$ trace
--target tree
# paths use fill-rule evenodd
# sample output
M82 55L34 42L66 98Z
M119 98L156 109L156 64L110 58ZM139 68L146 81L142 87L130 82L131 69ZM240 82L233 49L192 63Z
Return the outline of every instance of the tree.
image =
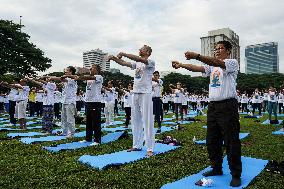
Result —
M51 59L44 56L44 52L38 48L33 43L29 42L30 35L20 31L21 27L19 24L16 24L11 21L5 20L0 20L0 75L3 75L7 73L10 73L18 77L21 77L27 75L35 75L37 71L44 71L51 67Z

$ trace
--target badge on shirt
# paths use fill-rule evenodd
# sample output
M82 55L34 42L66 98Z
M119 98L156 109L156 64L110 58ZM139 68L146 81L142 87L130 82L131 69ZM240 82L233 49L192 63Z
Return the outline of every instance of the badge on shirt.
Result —
M221 74L222 70L220 68L214 67L211 74L211 84L210 82L211 87L217 88L215 87L220 87L222 82L222 72Z

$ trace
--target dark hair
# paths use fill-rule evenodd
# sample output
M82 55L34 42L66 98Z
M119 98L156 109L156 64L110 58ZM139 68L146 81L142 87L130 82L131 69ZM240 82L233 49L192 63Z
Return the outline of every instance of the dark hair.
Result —
M232 44L228 41L220 41L215 44L223 44L226 49L227 50L231 51L232 47Z
M67 68L70 69L71 73L72 71L72 75L75 75L76 73L76 68L72 66L68 66Z
M154 74L159 74L160 75L158 71L154 71L153 75Z
M149 54L149 57L152 53L152 48L150 46L146 45L143 46L146 47Z
M91 66L95 66L97 71L98 75L101 75L102 70L100 65L98 64L94 64Z

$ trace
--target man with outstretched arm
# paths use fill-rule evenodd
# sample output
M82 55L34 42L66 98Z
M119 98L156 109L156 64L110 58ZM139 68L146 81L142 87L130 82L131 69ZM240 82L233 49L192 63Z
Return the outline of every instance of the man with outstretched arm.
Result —
M133 90L131 114L131 122L133 126L133 147L128 150L128 152L135 151L141 151L143 144L143 140L145 137L145 145L147 149L147 156L152 156L153 152L155 139L154 126L153 114L152 91L152 76L155 70L155 62L149 59L152 52L151 46L144 45L139 51L139 56L125 53L121 52L116 56L110 55L107 59L112 60L121 65L129 67L135 71ZM131 60L136 61L132 63L122 60L122 57L125 57ZM143 134L143 127L144 129L144 137Z
M194 52L186 52L185 56L187 60L195 59L207 64L203 66L198 66L190 64L184 64L177 61L172 61L172 65L175 69L182 68L195 72L202 72L205 76L210 76L209 93L209 102L207 117L207 134L206 141L209 158L211 162L211 166L213 169L203 174L205 176L223 175L222 166L222 159L223 151L222 149L223 141L226 148L227 158L232 177L230 185L234 187L237 187L241 185L242 162L241 161L241 144L239 138L240 126L239 122L238 105L236 87L236 80L239 67L238 61L234 59L230 59L230 55L232 47L229 41L221 41L216 44L213 57L204 56Z

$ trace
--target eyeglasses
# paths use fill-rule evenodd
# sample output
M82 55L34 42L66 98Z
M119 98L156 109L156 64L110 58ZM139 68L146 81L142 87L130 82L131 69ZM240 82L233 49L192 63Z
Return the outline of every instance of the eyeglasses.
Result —
M214 51L219 51L225 49L224 47L218 47L220 48L215 48Z

